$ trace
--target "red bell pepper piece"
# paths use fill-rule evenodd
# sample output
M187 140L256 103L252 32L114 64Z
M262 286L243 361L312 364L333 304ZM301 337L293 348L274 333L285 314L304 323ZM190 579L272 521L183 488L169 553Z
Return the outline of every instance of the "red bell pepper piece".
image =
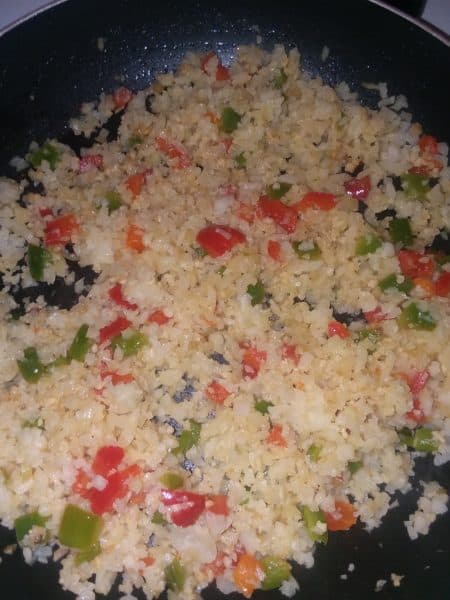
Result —
M337 336L341 338L341 339L345 339L349 337L350 333L346 325L337 321L333 320L328 325L328 336L330 337Z
M240 243L244 243L246 239L245 235L240 231L226 225L210 225L201 230L196 237L197 242L211 257L216 258L231 250L234 246Z
M174 167L178 169L183 169L189 167L192 162L187 152L181 145L170 142L163 136L157 136L155 140L156 145L158 149L170 158L179 160Z
M258 376L261 366L267 359L267 355L266 351L261 351L257 349L257 347L248 343L242 343L240 346L244 351L242 358L242 374L244 378L253 379Z
M140 227L134 224L129 224L126 235L126 246L130 249L136 252L140 253L144 251L146 247L144 241L144 230Z
M374 310L364 312L364 316L367 322L367 323L371 324L381 322L389 318L384 312L383 314L381 307L377 306Z
M98 449L94 458L92 465L92 471L96 474L100 475L103 477L107 477L111 471L119 466L124 457L124 451L122 447L112 445L110 446L104 446Z
M90 155L88 154L79 159L79 172L84 173L88 171L92 168L103 169L103 156L100 154Z
M190 526L196 522L205 509L206 501L206 496L187 491L178 489L174 490L162 489L161 494L162 503L169 508L169 512L171 520L175 525L182 527Z
M448 297L450 294L450 272L442 272L438 278L435 283L435 292L437 296L444 297Z
M435 263L433 257L430 255L425 254L412 250L400 250L397 256L402 274L410 279L421 278L431 278L435 270Z
M112 385L126 384L130 383L134 381L134 377L131 373L121 374L115 371L109 371L102 367L100 371L100 376L102 380L110 378Z
M438 153L438 143L437 139L433 136L429 135L422 135L419 140L419 146L421 153L434 155Z
M220 494L218 495L208 495L206 503L206 510L215 514L218 515L228 516L230 511L228 505L228 499L226 495Z
M230 79L230 74L229 69L223 66L219 58L217 57L218 64L216 68L215 77L217 81L226 81ZM211 74L211 70L208 65L212 59L216 57L216 53L210 52L201 58L200 64L201 68L204 73L209 75Z
M42 218L46 218L44 217L49 216L53 215L53 212L51 208L50 208L44 207L46 208L41 208L39 209L39 213Z
M65 214L67 215L60 216L46 223L44 234L44 241L46 246L64 245L72 241L72 237L75 232L79 230L79 226L73 214Z
M117 88L113 93L113 101L115 109L120 109L124 107L129 103L133 96L133 92L127 88L123 86Z
M282 345L281 353L282 359L285 359L290 360L296 365L298 365L300 360L300 355L298 354L296 345L292 344L288 344L286 343Z
M278 241L270 240L269 240L267 244L267 250L269 257L273 259L275 261L280 261L281 259L281 245Z
M276 199L272 199L264 195L258 199L256 213L259 218L270 218L284 230L289 233L293 233L297 226L298 216L295 208L291 207Z
M166 316L166 315L163 310L159 309L157 309L150 314L147 320L147 322L151 323L155 323L161 326L168 323L170 321L170 317Z
M366 200L371 189L371 183L369 175L361 178L354 178L344 182L344 188L347 194L358 200Z
M271 428L269 433L266 438L266 440L269 444L285 448L288 446L287 440L285 438L282 433L282 427L278 424L274 424Z
M314 192L308 192L302 199L293 206L300 213L310 209L317 209L323 211L328 211L333 209L336 205L336 199L334 195L330 193Z
M230 393L226 388L216 381L212 381L207 387L205 391L206 397L212 402L219 405L223 405L224 401L229 397Z
M145 171L139 172L131 175L127 178L125 183L126 187L130 190L134 198L140 195L148 177L153 173L153 169L146 169Z
M352 504L347 501L335 501L335 511L331 512L326 512L325 514L327 525L327 529L330 531L345 531L351 528L356 523L357 519L354 508L353 508Z
M108 296L115 304L128 310L137 310L138 306L136 303L131 303L123 297L122 284L118 283L108 290Z
M108 340L119 334L123 331L130 327L131 323L129 320L122 316L118 316L114 321L100 329L99 336L99 341L101 345Z

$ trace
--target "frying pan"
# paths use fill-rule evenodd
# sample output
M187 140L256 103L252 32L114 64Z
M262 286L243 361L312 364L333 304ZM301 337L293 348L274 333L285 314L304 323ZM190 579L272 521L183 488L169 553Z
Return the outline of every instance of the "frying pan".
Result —
M95 99L103 90L108 92L117 87L117 76L128 88L139 89L147 85L156 73L174 68L188 50L217 51L225 65L233 58L237 45L254 43L258 31L264 47L271 48L275 42L300 48L304 68L312 75L319 75L331 86L343 80L361 93L362 102L372 107L376 102L375 94L359 87L362 81L387 81L391 94L406 93L411 111L427 132L450 142L450 49L444 43L398 16L363 0L313 1L286 0L281 4L259 0L240 2L236 0L166 0L156 3L140 0L73 0L46 10L0 37L0 175L13 175L8 162L13 155L26 153L30 140L41 142L48 137L57 137L78 150L90 140L72 136L65 125L69 117L77 114L81 102ZM399 498L399 506L387 516L383 525L369 534L359 524L347 532L331 533L328 545L317 548L314 569L294 567L294 574L301 585L297 598L304 600L349 600L366 598L405 600L434 600L450 598L450 517L442 516L433 524L429 535L410 542L403 522L416 507L420 480L436 480L450 491L450 469L448 465L436 469L428 458L417 462L412 492ZM67 600L73 596L57 586L57 565L28 567L17 552L2 555L0 567L0 597L10 600ZM63 287L44 291L53 303L67 308L76 300L72 291ZM14 533L0 528L0 547L15 542ZM262 600L281 598L279 593L255 592L254 598ZM400 587L394 587L390 578L391 572L405 576ZM203 595L210 600L223 598L212 586ZM324 44L330 48L330 58L324 63L320 57ZM105 39L105 50L100 52L96 44L99 36ZM386 585L377 593L375 587L377 580L387 580ZM114 600L119 597L117 585L107 598Z

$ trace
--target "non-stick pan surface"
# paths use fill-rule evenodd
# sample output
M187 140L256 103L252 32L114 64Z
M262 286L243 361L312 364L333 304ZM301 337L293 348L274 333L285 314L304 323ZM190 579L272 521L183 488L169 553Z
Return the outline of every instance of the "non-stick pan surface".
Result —
M386 81L392 94L404 93L408 98L411 111L427 132L450 142L450 48L405 20L363 0L315 0L311 2L291 0L280 3L259 1L215 0L195 2L168 0L159 3L141 0L73 0L38 15L0 38L0 175L12 175L8 162L13 155L25 153L31 140L41 141L53 135L66 142L76 143L65 126L69 117L76 114L82 101L95 99L102 90L109 91L117 87L118 76L132 89L144 88L157 72L172 69L188 50L216 50L225 63L234 56L236 45L256 42L256 34L261 35L263 47L271 48L275 42L298 46L302 54L304 67L313 75L320 75L331 85L345 80L352 88L361 91L364 104L375 105L375 95L361 89L360 83ZM403 522L416 507L420 480L436 480L450 491L450 467L435 468L430 460L421 459L419 463L412 493L398 498L400 506L388 515L382 527L369 534L357 525L349 532L331 534L328 545L317 549L315 567L311 569L298 568L293 571L301 585L297 598L304 600L350 600L364 598L407 600L442 600L450 598L450 518L446 515L438 518L429 535L410 542ZM66 600L72 597L57 586L57 566L25 565L18 551L11 555L2 554L0 569L0 599L11 600ZM13 533L0 529L0 547L15 541ZM54 293L56 303L69 303L66 289ZM256 592L254 597L261 599L281 598L281 594ZM393 587L391 573L404 576L400 588ZM320 57L324 44L330 48L330 58L324 63ZM211 600L222 597L213 587L204 594ZM100 36L105 39L105 50L100 52L96 43ZM384 587L377 593L374 586L378 580L386 580ZM108 598L119 598L115 588Z

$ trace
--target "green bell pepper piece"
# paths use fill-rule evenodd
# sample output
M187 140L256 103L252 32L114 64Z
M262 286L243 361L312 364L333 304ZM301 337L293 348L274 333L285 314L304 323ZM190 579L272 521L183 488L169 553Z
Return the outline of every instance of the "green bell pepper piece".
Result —
M41 429L39 430L45 431L45 421L42 417L38 417L32 420L26 420L22 423L22 427L24 428L28 428L33 429L31 428Z
M281 199L290 189L292 187L291 184L281 182L275 185L271 185L266 188L266 194L269 198L274 199Z
M22 541L23 539L34 526L45 527L48 517L44 517L36 511L23 515L15 519L14 523L14 527L16 535L18 542Z
M433 437L432 430L422 427L412 430L405 427L401 430L398 433L400 441L408 447L420 452L429 453L435 453L438 449L438 442Z
M410 222L408 218L393 218L389 224L389 231L390 237L393 243L399 243L406 247L411 245L413 241L414 237L411 229Z
M41 147L30 153L25 157L31 164L35 169L40 166L45 159L49 164L50 168L53 170L55 169L56 165L61 159L61 152L54 146L48 142L45 142Z
M93 545L86 549L80 550L75 556L75 563L77 566L83 563L92 561L93 559L101 553L101 545L97 540Z
M272 83L275 89L282 89L288 79L288 77L285 72L283 68L280 68L277 75L273 78Z
M180 475L176 473L171 472L167 472L160 477L160 481L167 489L171 490L179 488L183 486L184 482L184 478Z
M114 351L117 347L121 349L124 357L126 358L134 355L138 353L140 349L148 344L148 339L146 335L136 330L133 330L126 335L120 334L113 337L111 341L111 347Z
M190 429L182 431L178 439L178 446L171 451L175 454L184 454L191 448L197 445L200 439L201 429L201 424L194 420L190 420Z
M179 559L175 558L164 570L166 582L168 588L174 591L181 591L184 586L186 578L186 571Z
M76 334L67 352L66 357L68 361L75 360L79 362L83 362L90 348L94 341L87 337L88 325L84 323L79 329Z
M414 173L406 173L401 176L401 182L403 190L406 196L412 198L416 198L421 200L425 198L427 193L430 191L429 178L426 176Z
M363 462L362 460L358 460L356 461L350 461L347 463L347 467L350 473L353 475L363 467Z
M244 152L242 152L239 154L234 156L234 160L238 169L242 169L246 167L247 161Z
M412 281L408 278L404 277L402 282L399 282L397 278L397 274L393 273L382 279L378 284L380 290L384 292L390 289L395 289L406 294L407 294L413 289L414 285Z
M166 525L168 522L160 511L155 511L150 521L154 524L162 525Z
M251 284L247 286L246 292L251 298L251 305L254 306L263 302L265 295L265 290L264 285L259 279L255 284Z
M356 341L359 342L366 340L370 341L372 344L376 344L379 340L382 335L380 329L372 327L367 327L358 332L357 339Z
M227 107L223 109L221 114L220 125L220 129L226 133L231 133L236 130L240 121L241 121L242 116L238 113L231 107Z
M131 135L127 142L129 147L131 148L135 146L139 145L143 143L144 139L141 135L137 134L133 134L135 135Z
M313 243L305 241L293 241L292 244L293 249L300 258L310 260L316 260L320 259L322 253L320 248L314 241Z
M108 213L109 215L113 212L121 207L123 200L121 194L112 190L105 192L104 197L107 201Z
M316 462L319 460L321 451L322 451L322 447L323 446L312 443L307 450L307 454L310 459L312 462Z
M429 311L421 309L417 304L413 302L403 309L397 320L398 325L402 328L409 328L419 330L431 331L435 329L436 323L433 317Z
M261 589L266 590L273 590L279 588L283 582L289 579L291 575L291 567L287 561L274 556L268 556L261 559L261 565L264 572L265 576L261 584Z
M24 358L17 361L19 371L25 380L30 383L36 383L41 377L47 373L48 367L42 363L36 350L34 347L30 347L23 350Z
M262 414L265 415L269 413L269 408L274 405L272 402L261 399L256 399L254 404L255 410L256 410Z
M29 244L27 251L27 260L30 273L33 279L37 281L41 281L43 277L45 268L52 258L51 253L45 248L33 244Z
M373 234L363 236L359 237L356 241L355 248L355 252L356 256L364 256L368 254L374 253L377 249L381 247L382 243L381 239Z
M104 524L103 520L100 516L82 509L76 505L68 504L65 508L60 524L58 533L58 537L61 543L66 546L79 549L84 551L88 551L97 543Z
M318 533L314 531L317 524L320 523L326 523L325 515L322 510L313 511L306 506L301 507L301 511L306 529L309 536L311 540L316 541L322 543L327 543L328 539L328 534L326 530L324 533Z

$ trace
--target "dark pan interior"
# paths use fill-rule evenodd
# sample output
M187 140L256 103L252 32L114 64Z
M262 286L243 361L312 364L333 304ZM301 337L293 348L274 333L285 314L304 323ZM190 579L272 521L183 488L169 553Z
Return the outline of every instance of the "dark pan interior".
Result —
M427 132L450 141L450 50L442 43L406 21L362 0L340 0L286 1L282 5L261 1L239 2L235 0L180 2L173 0L157 3L141 0L72 0L43 13L0 38L0 176L13 174L7 162L13 155L25 153L31 140L41 141L53 136L75 145L89 141L73 139L65 126L69 117L76 114L82 101L95 99L102 90L109 91L118 86L117 75L123 76L124 84L133 89L143 88L157 72L173 68L187 51L216 49L226 64L233 56L237 45L256 42L256 25L264 46L270 48L275 43L298 46L302 54L304 67L313 75L321 75L331 86L345 79L351 88L360 90L363 103L374 105L376 99L373 93L361 90L361 81L387 81L391 94L404 93L408 98L411 111ZM369 534L357 525L349 532L331 534L328 545L317 549L314 569L294 569L301 587L297 597L303 600L358 600L362 597L383 600L430 600L450 598L450 518L446 515L438 518L429 535L411 543L402 522L415 510L418 493L417 480L437 479L446 489L450 490L450 467L435 468L430 460L422 459L418 464L414 490L400 499L400 507L389 514L382 527ZM68 600L72 596L57 588L57 566L26 566L16 551L12 556L3 554L0 569L0 597L10 600ZM15 541L13 533L0 528L0 547ZM256 592L253 598L270 600L283 597L278 593ZM394 588L390 580L391 572L405 576L399 588ZM330 49L330 57L324 64L319 57L325 43ZM105 37L105 52L97 50L97 37ZM221 597L213 588L203 594L211 600ZM383 589L375 593L375 583L380 579L388 580ZM108 596L111 600L119 597L116 589ZM354 572L348 572L349 563L356 565Z

